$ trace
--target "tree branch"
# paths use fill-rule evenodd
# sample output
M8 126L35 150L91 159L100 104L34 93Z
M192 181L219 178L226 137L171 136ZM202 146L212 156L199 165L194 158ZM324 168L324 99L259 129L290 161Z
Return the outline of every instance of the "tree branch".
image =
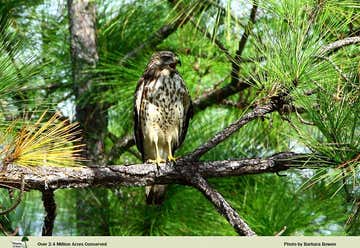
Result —
M256 234L247 224L244 220L242 220L238 214L223 197L220 193L213 189L208 183L200 174L196 173L195 175L191 174L188 178L192 185L205 195L208 200L214 204L218 212L223 215L234 228L239 235L248 236L256 236Z
M0 223L0 229L3 233L5 236L16 236L18 234L19 230L18 226L17 228L16 226L15 230L10 230L10 231L5 229L3 225Z
M268 113L270 113L278 109L278 105L271 101L269 104L262 106L258 106L254 108L254 110L246 114L241 118L230 125L226 128L219 132L212 138L191 153L187 155L181 159L190 160L198 160L201 156L214 147L226 139L231 135L238 130L243 126L249 122Z
M243 52L253 25L255 23L255 19L258 6L257 5L257 1L255 0L254 1L250 14L249 21L239 42L238 49L235 56L234 60L232 63L231 80L231 84L233 85L238 84L240 67L241 56Z
M320 55L327 54L329 55L335 52L339 49L346 46L355 44L360 43L360 36L356 36L352 37L349 37L336 41L325 46L320 49Z
M317 56L317 58L324 60L330 63L337 72L341 77L345 81L350 83L351 82L344 72L340 69L340 67L335 64L329 57L321 56Z
M56 215L56 205L54 197L54 191L50 189L51 190L46 190L42 191L42 197L44 208L46 212L46 215L44 221L44 225L42 229L42 236L52 236L53 228Z
M20 193L18 197L14 203L13 203L11 207L2 211L0 211L0 215L5 215L11 212L12 211L20 204L23 197L25 186L25 179L24 175L20 174L20 181L18 181L18 183L14 185L16 188L16 185L20 184ZM7 168L7 165L3 165L1 170L0 171L4 169L2 168ZM2 185L0 186L5 186L3 185ZM1 176L0 178L1 179ZM1 180L0 181L1 183Z
M128 134L130 135L125 135L125 136L119 139L115 140L112 141L115 142L115 143L110 151L108 156L107 159L108 161L112 161L118 156L127 150L134 145L135 145L135 141L133 135Z
M238 92L242 91L249 87L251 82L247 82L238 80L236 83L230 83L222 87L223 88L216 89L207 93L206 93L194 100L193 104L194 110L195 113L208 107L220 102L224 99L237 93Z
M47 166L37 167L24 167L13 164L9 164L6 170L0 175L1 187L17 187L21 182L21 175L24 175L25 186L25 190L53 190L65 188L81 188L102 186L103 187L128 186L143 186L157 184L167 184L171 183L188 184L184 179L183 175L191 171L199 174L205 178L236 176L284 171L292 167L298 167L306 163L310 163L309 154L297 154L290 152L283 152L267 158L256 158L216 161L189 161L181 159L176 162L176 166L170 163L162 163L158 166L154 164L143 164L108 166L99 167L98 165L82 167L51 167ZM0 170L3 169L3 165L1 165Z
M251 82L241 81L239 80L237 75L235 76L233 75L231 82L220 89L216 89L212 91L201 96L194 100L194 111L195 113L223 100L232 95L247 88L251 86ZM340 48L349 45L360 43L360 37L351 37L339 40L329 44L322 47L320 54L331 53ZM242 41L243 39L242 45L247 40L247 36L243 36ZM238 57L239 62L243 62L241 58ZM237 53L241 55L240 51L243 51L241 50ZM235 72L239 69L235 68Z
M158 165L150 164L143 164L126 166L60 167L23 167L11 164L0 166L3 172L0 176L1 186L10 187L19 180L22 180L22 185L26 184L26 190L35 189L43 191L43 199L44 205L47 215L44 220L43 235L52 235L56 208L53 191L56 189L65 188L93 187L95 186L110 187L122 185L127 186L142 186L146 185L174 183L185 184L189 183L202 192L214 205L218 212L222 214L240 235L252 236L256 235L224 198L215 190L209 186L204 177L216 177L241 175L283 171L295 166L303 165L305 160L309 164L309 155L303 154L297 154L290 152L284 152L265 159L258 158L250 159L231 160L204 162L189 161L182 159L177 161L176 164L162 164Z

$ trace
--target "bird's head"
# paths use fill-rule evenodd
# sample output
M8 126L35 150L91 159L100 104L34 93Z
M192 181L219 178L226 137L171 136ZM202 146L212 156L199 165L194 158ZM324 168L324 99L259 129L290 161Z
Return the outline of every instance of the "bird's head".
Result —
M154 67L152 66L163 68L167 66L172 67L170 68L176 69L176 65L178 64L181 65L181 62L179 58L173 52L169 51L161 51L153 54L150 61L149 66Z

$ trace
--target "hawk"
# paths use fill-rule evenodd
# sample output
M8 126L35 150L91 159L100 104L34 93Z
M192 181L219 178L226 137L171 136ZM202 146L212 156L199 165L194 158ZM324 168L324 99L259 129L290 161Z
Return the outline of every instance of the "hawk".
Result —
M142 156L143 162L150 162L158 164L167 161L175 161L174 154L175 150L181 145L185 138L187 132L189 121L192 116L192 102L184 81L175 67L180 62L177 56L173 52L167 51L161 51L153 54L142 76L138 82L135 93L134 106L134 129L136 145ZM164 199L165 189L165 185L146 186L146 200L148 204L161 204Z

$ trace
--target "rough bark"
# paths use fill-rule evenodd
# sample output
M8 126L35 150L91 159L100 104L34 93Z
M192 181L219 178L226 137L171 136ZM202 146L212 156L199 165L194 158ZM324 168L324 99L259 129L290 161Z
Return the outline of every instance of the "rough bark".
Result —
M188 184L183 175L193 173L198 173L205 178L236 176L252 174L269 173L283 171L293 167L300 168L303 163L311 164L307 154L297 154L290 152L283 152L267 158L256 158L216 161L191 161L181 160L177 161L175 165L171 163L167 164L163 163L158 166L154 164L146 164L122 165L105 166L63 167L24 167L13 164L8 165L6 171L0 175L1 187L18 187L21 183L21 175L24 175L25 185L25 190L53 190L67 188L106 187L129 186L143 186L157 184L167 184L171 183ZM0 170L3 169L0 165Z
M240 235L252 236L256 235L246 223L224 198L221 194L211 187L204 178L215 177L222 177L283 171L293 167L301 168L305 160L307 164L311 163L306 154L297 154L289 152L284 152L265 159L260 158L218 161L202 162L183 160L176 161L176 164L162 164L158 165L150 164L142 164L126 166L112 166L58 167L37 167L35 168L23 167L11 164L0 168L4 172L0 175L1 187L16 187L20 182L27 191L33 189L43 191L43 200L45 209L47 214L44 221L43 235L51 235L54 223L56 206L54 199L53 191L57 189L68 188L103 187L128 186L144 186L149 185L175 183L192 185L203 193L208 200L214 205L219 213L222 214ZM101 226L105 219L98 224Z

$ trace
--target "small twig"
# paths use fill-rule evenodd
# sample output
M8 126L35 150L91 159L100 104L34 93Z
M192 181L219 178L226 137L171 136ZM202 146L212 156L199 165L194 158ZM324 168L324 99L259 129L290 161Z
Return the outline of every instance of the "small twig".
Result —
M249 36L253 26L255 22L256 14L258 6L257 5L257 0L254 0L252 8L250 12L250 15L248 23L240 40L238 46L235 57L232 63L231 79L231 83L234 84L238 82L240 69L240 65L241 57L243 52Z
M195 104L200 98L212 93L214 91L218 89L219 89L219 85L223 83L229 76L229 75L225 77L214 83L211 88L208 88L204 90L202 94L195 99L193 104Z
M337 166L338 169L345 168L346 168L353 163L358 162L360 161L360 153L359 153L357 154L353 157L353 158L349 160L344 162Z
M136 58L140 54L144 51L149 48L154 48L179 28L185 25L189 21L191 16L189 13L189 9L178 9L180 14L178 18L174 22L165 24L154 33L144 42L129 52L120 60L119 64L123 64L129 60ZM202 9L206 7L206 4L199 2L200 3L195 2L196 7L192 6L190 9L190 11L195 11L196 13L201 12ZM176 0L168 0L175 6L179 5Z
M297 134L301 137L302 134L300 130L290 119L290 118L287 117L289 116L281 115L281 118L289 123L290 126L295 130Z
M194 113L195 113L208 107L220 102L224 99L246 89L250 87L251 82L241 81L239 80L235 83L230 83L220 88L216 89L213 90L202 95L193 101Z
M56 89L69 87L73 84L65 83L54 83L52 84L48 84L37 86L25 86L19 89L19 91L30 91L47 90L56 90Z
M21 175L21 182L20 193L17 199L12 206L5 210L1 211L0 210L0 215L5 215L12 211L19 205L22 200L24 192L25 186L25 179L24 175Z
M44 208L46 212L46 214L42 230L42 236L52 236L53 228L56 215L56 205L54 197L54 191L50 189L51 190L46 190L42 191L42 199Z
M225 82L225 81L229 76L229 75L221 79L215 83L214 82L212 89L213 87L213 91L214 90L218 88L221 83ZM212 90L205 90L204 93L210 93Z
M239 62L244 63L249 63L260 62L265 60L265 57L260 56L260 57L249 58L245 58L241 57Z
M320 50L319 54L321 55L325 55L325 54L329 55L335 52L339 49L346 46L355 44L360 43L360 36L356 36L352 37L348 37L334 42L322 47Z
M345 171L346 170L342 169L342 183L345 195L346 202L349 202L347 203L351 202L352 198L351 193L346 182L346 176Z
M310 96L318 92L318 89L310 89L312 90L308 90L304 92L304 95L309 96Z
M6 236L13 236L17 235L19 231L19 227L16 227L15 230L11 231L11 233L8 233L7 229L6 231L5 229L0 222L0 229L4 234Z
M330 63L342 78L343 79L349 83L351 83L351 82L344 72L328 57L322 56L316 56L319 58L325 60Z
M315 123L308 121L304 120L301 115L300 115L296 109L295 107L295 112L297 116L297 117L302 124L315 126Z
M274 235L275 236L280 236L286 231L287 227L288 226L284 226L279 232Z
M317 0L313 7L311 12L309 16L308 25L305 33L307 36L309 32L311 27L314 23L320 11L323 7L325 1L321 0Z
M353 205L354 203L353 207L352 212L348 218L346 222L346 225L350 225L355 221L353 220L357 219L360 214L360 199L355 199Z
M215 7L223 11L223 13L229 12L228 11L228 10L216 2L215 2L211 0L205 0ZM244 24L240 22L239 18L238 18L233 15L232 14L230 10L230 15L231 19L237 23L240 27L245 28L245 25Z
M117 157L118 157L127 150L134 145L135 145L135 141L133 135L125 135L125 136L119 139L112 138L112 139L115 143L110 151L108 156L107 159L108 161L112 161Z
M247 106L249 105L242 103L244 102L235 102L230 100L224 99L220 104L222 105L231 107L241 109L246 107Z
M232 62L234 60L230 53L229 52L227 48L217 39L210 34L206 29L201 27L191 18L190 21L196 29L205 35L209 40L214 42L219 49L225 54L228 60Z
M126 150L135 157L140 160L142 160L142 157L140 153L136 150L134 150L130 147L130 148Z

